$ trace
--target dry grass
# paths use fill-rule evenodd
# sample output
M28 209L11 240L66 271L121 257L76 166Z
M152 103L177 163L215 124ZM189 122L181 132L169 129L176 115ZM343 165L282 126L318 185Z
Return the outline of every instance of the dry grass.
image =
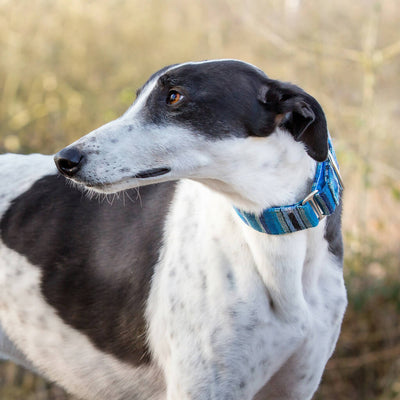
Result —
M400 65L399 5L396 0L362 0L350 3L344 0L328 2L305 0L299 2L300 8L296 9L296 1L251 0L205 0L201 2L118 0L105 1L59 0L0 0L0 151L34 152L53 152L87 132L122 113L133 100L135 91L153 71L169 63L210 58L239 58L258 65L272 77L293 81L317 97L325 109L336 146L346 184L344 227L346 242L346 274L350 303L338 349L327 370L317 399L400 399L400 331L400 278L400 212L400 168L398 128L400 121L400 107L398 102ZM5 400L18 399L65 399L61 391L7 363L0 366L0 398Z

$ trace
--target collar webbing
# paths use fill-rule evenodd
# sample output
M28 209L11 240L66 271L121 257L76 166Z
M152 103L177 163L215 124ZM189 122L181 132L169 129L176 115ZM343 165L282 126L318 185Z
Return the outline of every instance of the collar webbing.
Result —
M339 203L341 189L343 189L343 184L338 167L336 156L331 141L330 136L328 140L329 146L328 158L324 161L317 164L314 180L310 194L303 200L293 205L269 208L262 211L260 215L255 214L240 210L234 206L236 212L245 223L257 231L275 235L284 234L298 231L317 226L324 217L333 213Z

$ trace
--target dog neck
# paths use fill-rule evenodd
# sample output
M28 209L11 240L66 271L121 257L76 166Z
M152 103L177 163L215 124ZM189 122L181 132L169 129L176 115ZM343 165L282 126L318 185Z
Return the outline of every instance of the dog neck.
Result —
M301 195L301 199L294 202L286 200L271 207L265 207L260 210L249 212L242 208L234 207L243 222L259 232L277 235L292 233L317 226L324 217L333 213L338 205L340 198L340 192L343 188L343 184L338 167L333 147L329 138L329 149L328 158L324 161L313 165L316 171L313 180L311 188L307 190L307 195ZM289 160L285 160L284 166L293 165ZM229 195L232 197L233 192L225 191L225 195ZM289 182L289 189L297 185ZM290 171L286 171L285 177L290 177ZM302 158L296 157L297 165ZM279 191L283 193L283 188L278 187ZM304 186L299 190L304 193ZM263 167L270 166L267 162ZM305 171L300 166L300 170Z
M293 204L267 208L258 214L248 212L235 208L236 211L244 223L250 226L257 231L270 234L279 235L296 232L317 226L322 219L334 212L340 201L340 195L343 188L343 182L338 168L334 150L330 138L328 156L326 160L318 163L311 190L307 196L300 201Z
M229 146L222 144L224 151L213 150L218 153L213 163L218 165L213 169L218 172L220 176L210 179L196 179L212 189L224 195L233 206L245 211L257 214L266 208L293 204L305 198L310 192L317 164L306 152L303 144L294 140L287 132L279 130L267 138L260 138L254 137L243 139L233 139Z

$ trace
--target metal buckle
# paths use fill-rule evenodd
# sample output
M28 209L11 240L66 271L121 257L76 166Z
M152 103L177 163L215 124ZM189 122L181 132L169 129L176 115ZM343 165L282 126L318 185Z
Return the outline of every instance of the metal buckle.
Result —
M308 195L306 197L302 202L302 206L303 205L308 202L309 202L312 208L316 214L320 222L326 215L323 212L323 211L317 202L314 198L314 197L318 192L318 190L315 190Z
M331 151L328 152L328 156L329 162L330 162L335 173L342 188L343 189L344 189L344 185L343 180L340 173L339 169L331 152Z

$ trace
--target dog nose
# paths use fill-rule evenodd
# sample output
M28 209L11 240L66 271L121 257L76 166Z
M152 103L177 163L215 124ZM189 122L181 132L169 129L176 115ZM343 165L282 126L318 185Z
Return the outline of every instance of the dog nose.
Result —
M62 150L54 156L54 160L57 167L60 172L65 175L71 177L77 173L80 169L83 163L83 154L76 148L72 147L68 148Z

